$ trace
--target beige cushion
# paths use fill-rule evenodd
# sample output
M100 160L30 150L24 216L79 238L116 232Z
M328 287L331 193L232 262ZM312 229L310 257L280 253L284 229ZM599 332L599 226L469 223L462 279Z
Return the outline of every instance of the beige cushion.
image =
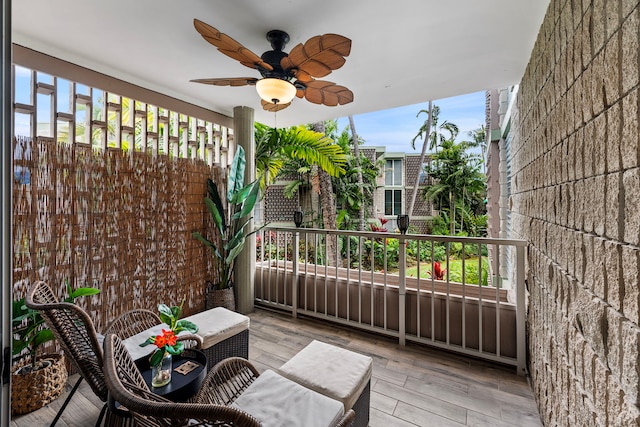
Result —
M221 307L217 307L185 318L198 326L199 330L197 334L203 338L203 348L205 349L210 347L245 330L249 329L250 321L249 317L243 315Z
M280 374L304 386L343 403L345 411L351 409L370 380L372 373L372 358L319 341L314 340L279 369Z
M343 405L339 402L317 393L283 377L271 370L266 370L234 401L232 405L250 414L258 419L264 427L300 426L309 427L326 427L334 425L343 415Z
M140 347L140 344L147 340L150 336L162 334L162 329L168 329L169 325L162 323L164 324L157 325L137 334L130 337L122 341L129 353L132 359L135 360L150 354L157 348L154 344L150 344L145 347Z

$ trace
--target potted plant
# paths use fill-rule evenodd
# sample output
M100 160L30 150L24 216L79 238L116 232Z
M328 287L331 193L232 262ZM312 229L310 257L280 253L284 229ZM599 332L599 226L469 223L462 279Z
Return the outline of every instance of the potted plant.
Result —
M246 237L258 230L249 231L247 226L253 217L249 217L259 197L260 185L259 179L244 186L244 176L246 161L243 147L238 146L229 171L226 199L227 210L225 211L221 196L217 184L210 179L207 180L208 195L204 198L204 202L211 215L214 227L211 239L196 231L191 234L210 248L213 256L215 279L207 282L207 308L213 306L223 306L231 310L235 310L235 300L233 292L233 276L236 264L236 259L244 247Z
M40 354L44 344L55 339L52 331L46 327L44 320L37 311L26 307L24 303L25 299L13 300L12 332L13 336L12 367L12 376L11 391L12 397L11 406L12 414L23 414L36 410L56 399L63 392L67 379L67 374L63 356L56 353ZM67 290L69 295L64 301L73 303L77 297L97 294L101 290L93 288L78 288L73 292L67 280Z

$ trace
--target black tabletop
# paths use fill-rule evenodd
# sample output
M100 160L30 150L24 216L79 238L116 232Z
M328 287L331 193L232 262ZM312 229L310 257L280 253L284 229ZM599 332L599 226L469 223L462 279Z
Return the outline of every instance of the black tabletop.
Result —
M164 386L155 388L151 386L151 371L147 357L137 360L136 364L149 388L153 392L166 398L177 402L186 401L197 393L203 380L204 380L207 371L206 367L207 363L206 356L201 351L190 349L185 349L182 354L172 357L172 369L171 382ZM192 361L199 366L185 375L175 370L187 361Z

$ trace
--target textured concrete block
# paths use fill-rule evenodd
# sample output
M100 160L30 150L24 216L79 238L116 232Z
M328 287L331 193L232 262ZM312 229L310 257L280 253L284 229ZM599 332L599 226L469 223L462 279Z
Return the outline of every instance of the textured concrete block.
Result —
M596 144L595 137L595 125L593 120L587 123L584 129L584 133L583 137L584 147L583 156L584 160L583 164L584 176L586 178L594 176L594 145Z
M613 37L608 40L605 49L605 57L604 61L605 67L604 79L605 87L606 106L613 106L620 98L620 81L621 79L619 70L620 56L620 44L617 37ZM607 10L610 10L609 5L607 5Z
M591 65L591 100L594 117L596 117L604 111L605 103L604 104L605 96L605 72L606 68L604 64L604 50L600 50L593 59Z
M607 258L607 253L605 247L606 240L601 238L594 238L593 243L593 268L592 287L590 288L597 297L603 300L606 300L606 281L605 279L606 271L609 266L609 261Z
M624 295L622 306L622 312L624 316L636 324L640 324L640 250L635 247L629 246L622 246L622 264L623 290L622 294Z
M622 92L625 93L634 87L638 85L639 81L638 56L638 51L640 48L638 40L640 28L640 20L639 16L640 12L637 8L628 17L624 22L622 26L622 51L621 58L622 80ZM624 1L623 7L631 3L638 3L629 1ZM626 14L622 16L628 16Z
M607 158L607 149L606 145L607 139L607 118L606 114L599 114L594 120L594 145L593 149L594 163L594 175L601 175L605 173L607 164L606 160Z
M607 145L605 153L606 154L607 172L610 173L619 171L621 167L621 136L622 114L622 102L616 102L612 107L608 109L606 113L607 121L607 128L606 137Z
M610 308L606 308L606 349L607 353L606 358L607 365L611 372L617 384L620 380L622 373L622 322L626 320L620 313Z
M595 382L595 389L594 400L597 417L601 423L604 423L603 426L608 426L607 416L608 402L608 396L610 373L605 364L598 358L594 364Z
M591 189L593 201L591 207L593 216L594 232L599 236L604 236L605 224L608 219L605 214L605 207L607 203L605 188L606 190L607 176L605 175L599 175L594 178L594 185L596 186Z
M591 35L593 49L594 55L603 48L606 33L605 32L605 0L593 0L592 5L592 14L591 19L592 31Z
M634 168L624 172L623 179L624 199L624 242L636 245L640 245L640 215L637 213L640 212L640 169Z
M623 374L621 378L621 385L627 398L636 404L640 404L640 330L637 325L628 320L621 323L622 341L622 370Z
M619 200L622 177L622 173L611 173L606 176L605 199L604 207L605 209L604 223L605 227L605 236L612 239L619 240L622 238L621 233L621 228L619 225L620 201Z
M619 15L620 8L619 1L614 1L608 0L606 4L605 11L605 16L606 38L608 39L612 37L614 33L618 31L620 26L620 22Z
M605 360L606 354L604 337L606 332L606 313L605 315L606 304L598 298L593 297L587 290L578 294L579 296L578 302L585 310L577 316L583 334L585 338L599 358Z
M639 136L638 113L638 90L634 90L622 100L622 118L623 122L620 149L621 155L622 168L625 169L636 167L640 164L639 159Z
M617 243L608 239L605 243L605 255L604 268L606 300L612 308L618 312L621 312L622 306L622 301L624 289L620 282L621 266L621 259L622 247Z

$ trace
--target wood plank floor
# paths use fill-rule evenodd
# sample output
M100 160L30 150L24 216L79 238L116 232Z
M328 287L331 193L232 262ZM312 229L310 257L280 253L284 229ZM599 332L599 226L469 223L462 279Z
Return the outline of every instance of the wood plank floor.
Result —
M371 390L370 426L513 426L526 427L541 426L535 402L526 380L515 375L515 369L504 367L411 344L401 348L394 340L310 319L293 319L288 316L257 309L251 316L250 359L260 371L278 368L314 339L320 340L371 356L374 362ZM94 425L102 405L84 381L57 425L61 426L82 427ZM50 405L30 414L13 418L12 427L47 426L66 397L66 393ZM67 393L78 376L70 377Z

